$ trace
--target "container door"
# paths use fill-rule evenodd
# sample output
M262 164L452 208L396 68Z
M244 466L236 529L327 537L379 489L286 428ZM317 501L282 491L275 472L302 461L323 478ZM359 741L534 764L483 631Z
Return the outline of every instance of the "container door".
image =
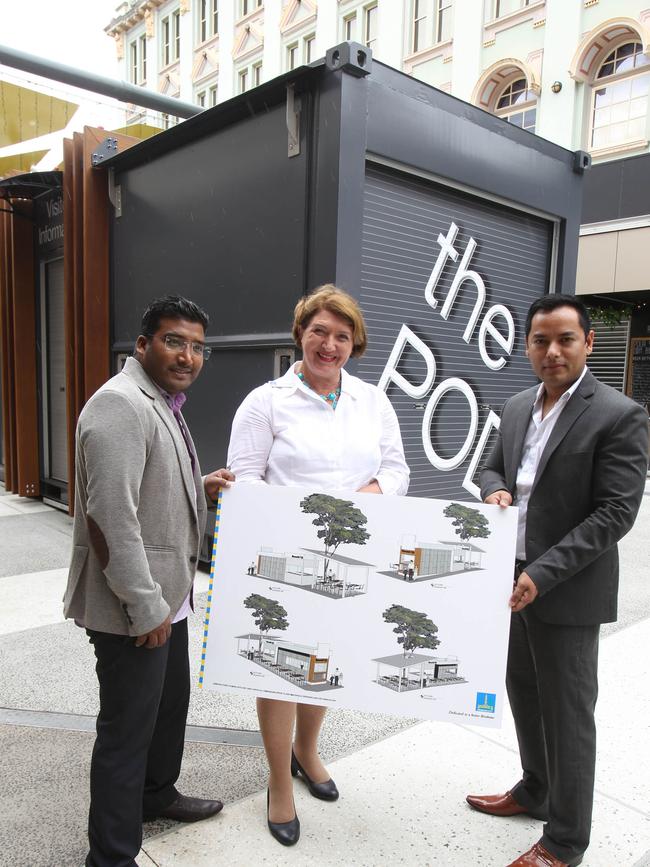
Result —
M524 355L524 321L527 308L535 298L549 291L555 236L554 221L404 172L368 163L365 182L360 299L369 330L369 349L359 362L358 376L377 385L390 367L398 374L387 381L387 393L398 414L407 460L411 470L410 495L470 500L478 494L476 469L494 437L494 421L507 397L537 382Z
M68 477L66 420L65 354L63 258L44 263L42 319L42 369L43 391L42 420L43 418L44 482L67 485Z

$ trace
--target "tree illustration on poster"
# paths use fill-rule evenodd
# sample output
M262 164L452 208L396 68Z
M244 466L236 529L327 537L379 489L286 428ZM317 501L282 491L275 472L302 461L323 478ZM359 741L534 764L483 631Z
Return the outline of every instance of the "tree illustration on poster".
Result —
M286 609L275 600L256 594L252 594L244 600L244 607L251 609L255 624L258 628L260 633L258 650L261 654L262 633L269 632L271 629L283 631L287 629L289 625Z
M456 503L452 503L445 508L443 512L444 516L452 519L452 525L456 528L455 532L463 540L467 540L471 538L486 538L490 535L489 524L488 520L479 510Z
M315 514L316 518L311 523L320 528L317 533L317 537L323 540L325 548L324 571L323 576L327 576L330 559L341 544L350 544L365 545L370 536L365 527L367 520L366 516L350 501L340 499L324 494L313 493L304 498L300 503L301 511L306 514Z
M425 613L412 610L398 604L394 604L382 613L385 622L397 624L393 630L398 636L398 644L402 645L404 657L417 648L426 648L434 650L441 644L437 636L438 628Z

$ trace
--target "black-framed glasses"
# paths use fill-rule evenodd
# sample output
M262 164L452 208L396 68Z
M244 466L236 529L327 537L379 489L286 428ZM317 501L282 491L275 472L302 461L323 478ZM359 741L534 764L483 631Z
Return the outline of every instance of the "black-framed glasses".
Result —
M182 352L189 346L193 355L197 357L202 356L205 361L211 356L211 348L201 342L195 341L189 341L175 334L165 334L162 339L166 349L171 352Z

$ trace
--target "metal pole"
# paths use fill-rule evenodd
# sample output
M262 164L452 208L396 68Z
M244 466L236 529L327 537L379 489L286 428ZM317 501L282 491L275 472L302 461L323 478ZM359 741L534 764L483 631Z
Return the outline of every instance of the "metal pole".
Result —
M142 87L90 73L50 60L46 60L0 44L0 64L97 93L112 97L118 100L183 118L188 118L200 113L203 109L193 104L152 92Z

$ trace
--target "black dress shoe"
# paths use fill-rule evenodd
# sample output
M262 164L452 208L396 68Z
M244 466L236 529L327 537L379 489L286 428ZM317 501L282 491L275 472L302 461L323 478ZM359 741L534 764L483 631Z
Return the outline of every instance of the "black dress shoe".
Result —
M292 750L291 765L291 773L293 777L301 776L306 783L310 792L313 796L322 800L331 801L336 801L339 797L339 792L334 782L331 778L324 782L318 783L313 782L301 766Z
M223 803L218 800L208 800L190 797L179 794L172 804L152 815L144 815L144 820L149 821L155 818L165 818L188 823L203 820L219 813L223 807Z
M298 842L300 835L300 823L296 813L293 819L288 822L280 823L272 822L269 817L269 802L270 798L269 791L267 788L267 822L270 833L275 839L283 845L288 846L294 845Z

